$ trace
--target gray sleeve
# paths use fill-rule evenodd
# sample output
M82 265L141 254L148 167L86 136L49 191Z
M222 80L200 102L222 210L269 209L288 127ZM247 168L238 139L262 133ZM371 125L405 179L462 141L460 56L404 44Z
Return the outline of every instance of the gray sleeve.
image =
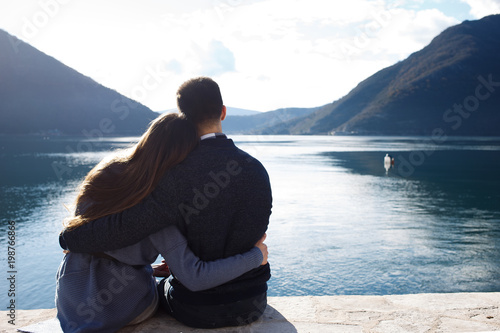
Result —
M161 231L150 236L151 241L158 251L164 258L169 267L172 274L187 288L192 291L199 291L212 288L227 282L255 268L259 267L262 262L263 258L262 252L256 247L244 253L226 258L213 261L202 261L192 252L188 246L187 241L177 228L172 226L165 228Z

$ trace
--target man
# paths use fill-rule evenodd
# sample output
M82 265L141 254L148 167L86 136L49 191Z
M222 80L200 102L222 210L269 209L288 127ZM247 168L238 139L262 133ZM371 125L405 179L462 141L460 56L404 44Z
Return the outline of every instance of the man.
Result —
M139 204L120 213L107 216L71 230L65 230L61 235L60 241L62 246L74 252L101 252L129 246L170 224L176 224L187 239L191 249L201 260L208 261L226 257L247 251L261 238L267 229L271 212L272 200L269 178L263 166L255 159L235 146L222 132L221 123L227 115L217 83L207 77L199 77L188 81L181 85L177 93L177 102L180 112L196 125L200 138L200 144L184 161L167 172L153 192ZM190 326L208 328L243 325L256 320L262 315L267 304L267 282L270 277L270 266L266 264L218 287L200 292L193 292L187 289L173 276L160 284L160 296L164 295L163 304L176 319Z

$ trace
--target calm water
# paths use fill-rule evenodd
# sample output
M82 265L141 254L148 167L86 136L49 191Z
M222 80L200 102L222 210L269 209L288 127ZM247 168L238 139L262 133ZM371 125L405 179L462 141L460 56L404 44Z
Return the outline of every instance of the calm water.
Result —
M233 136L238 145L261 160L269 172L273 188L274 206L267 240L273 276L269 284L269 296L361 294L387 294L478 291L500 291L500 138L451 138L437 145L430 138L416 137ZM1 279L0 293L7 294L7 221L16 221L16 303L18 308L26 309L54 307L55 273L62 257L57 238L63 219L69 215L65 207L74 201L75 188L85 173L111 150L128 146L135 138L115 138L96 141L74 138L59 138L47 140L36 138L0 138L0 242L2 250L1 261L5 277ZM386 152L395 157L395 166L386 172L383 161Z

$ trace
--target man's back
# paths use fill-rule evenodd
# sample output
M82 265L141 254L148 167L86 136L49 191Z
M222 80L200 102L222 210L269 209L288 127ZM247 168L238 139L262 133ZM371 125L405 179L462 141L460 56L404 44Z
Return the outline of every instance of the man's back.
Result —
M267 230L272 203L271 190L268 175L261 163L235 146L231 139L223 138L206 139L180 164L168 172L165 178L160 182L159 186L174 186L182 219L178 227L185 235L193 252L203 260L208 261L231 256L251 249ZM210 292L234 291L264 284L270 277L269 265L264 265L225 285L219 287Z

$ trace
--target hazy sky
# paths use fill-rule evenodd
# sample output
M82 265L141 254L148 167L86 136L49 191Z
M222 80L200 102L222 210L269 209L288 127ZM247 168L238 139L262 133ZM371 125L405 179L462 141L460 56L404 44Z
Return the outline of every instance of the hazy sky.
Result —
M195 0L191 1L155 0L0 0L0 27L47 54L103 84L141 102L156 111L175 108L175 91L180 84L191 77L205 75L213 77L221 87L225 104L229 106L264 111L285 107L311 107L323 105L342 97L365 78L421 49L446 28L466 20L472 20L500 12L500 0L422 0L418 1L356 0L343 1L325 0Z

